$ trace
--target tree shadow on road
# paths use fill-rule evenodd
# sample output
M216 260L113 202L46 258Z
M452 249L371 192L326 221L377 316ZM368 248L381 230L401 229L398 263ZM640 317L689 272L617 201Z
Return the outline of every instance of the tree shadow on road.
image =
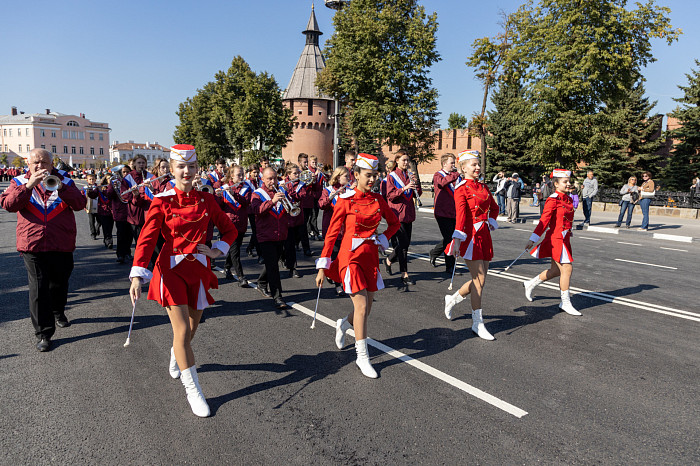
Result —
M285 360L282 364L274 363L242 364L204 364L197 370L200 374L204 372L229 371L261 371L282 374L287 374L278 379L263 382L244 387L227 394L206 399L213 414L227 402L275 388L300 382L305 382L301 387L274 408L279 408L301 391L311 384L328 376L336 373L342 368L352 362L354 358L354 351L327 351L313 355L294 355Z

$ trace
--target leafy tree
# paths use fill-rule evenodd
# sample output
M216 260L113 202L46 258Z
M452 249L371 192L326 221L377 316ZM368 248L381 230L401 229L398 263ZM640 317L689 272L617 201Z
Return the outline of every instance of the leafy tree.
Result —
M669 136L674 140L671 157L663 174L664 183L671 189L682 191L687 191L693 179L700 171L700 70L696 69L687 74L688 86L678 86L684 93L684 97L673 99L682 104L668 115L678 119L679 127L669 132ZM700 66L700 61L695 60L696 66Z
M8 161L7 155L6 153L2 153L1 155L0 153L0 165L5 166L7 165Z
M21 168L25 166L25 162L24 158L20 157L21 156L16 156L13 160L11 165L17 168Z
M468 125L468 118L465 116L454 112L449 115L448 121L448 126L450 130L457 129L466 129Z
M611 140L606 129L610 116L602 111L606 104L623 100L623 96L637 81L643 67L655 60L651 52L651 39L664 38L669 44L676 40L681 31L672 29L668 15L671 10L656 5L654 0L636 4L636 9L625 10L626 0L540 0L536 3L530 0L511 16L517 32L508 62L512 72L520 75L533 109L534 117L530 153L540 162L570 167L581 161L591 163L610 149Z
M432 87L432 81L428 74L430 67L440 59L436 46L437 17L435 13L428 16L416 0L354 0L334 15L335 32L327 42L325 51L326 67L318 76L316 84L321 91L341 101L347 125L356 149L376 153L383 142L404 148L419 162L432 159L436 134L432 131L437 124L437 90Z

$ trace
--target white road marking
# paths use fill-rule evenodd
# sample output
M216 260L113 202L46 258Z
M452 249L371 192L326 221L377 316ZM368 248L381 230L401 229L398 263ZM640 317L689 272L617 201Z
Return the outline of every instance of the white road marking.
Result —
M519 231L529 232L532 230L524 229L514 228L514 230Z
M601 241L601 239L599 238L594 238L581 236L577 236L577 238L582 239L596 241Z
M619 261L624 262L650 266L661 268L676 270L678 269L675 267L666 266L641 262L629 260L621 259L616 258L615 261Z
M617 297L609 294L591 291L575 287L570 287L572 294L578 294L605 302L618 304L624 306L648 311L694 321L700 322L700 313L691 312L622 297ZM532 278L509 273L489 270L488 274L492 276L512 280L522 283ZM542 288L546 288L559 291L558 284L548 283L544 282L537 287ZM425 261L429 261L428 256L412 253L408 255ZM436 262L444 263L443 258L438 258ZM460 268L466 268L465 265L459 264Z
M619 234L619 230L612 228L607 227L587 226L587 231L603 233L614 234Z
M693 237L689 236L685 236L665 234L657 233L653 233L653 239L658 239L690 243L693 241Z
M616 243L620 244L629 245L638 246L642 246L641 244L635 243L623 242L619 241Z
M419 370L451 385L516 417L521 418L529 413L479 389L411 357L384 344L368 337L367 343L379 350ZM314 313L312 310L296 303L290 302L290 306L307 315L313 317ZM335 329L335 321L317 312L316 318L318 322L322 322ZM354 337L354 332L350 329L347 333Z
M672 248L664 247L660 247L661 249L675 251L684 252L688 252L688 250Z

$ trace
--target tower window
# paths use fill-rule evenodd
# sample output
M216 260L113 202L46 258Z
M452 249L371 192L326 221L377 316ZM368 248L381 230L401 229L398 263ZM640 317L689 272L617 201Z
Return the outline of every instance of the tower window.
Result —
M307 113L309 116L313 115L313 103L314 103L313 99L308 99L308 109Z

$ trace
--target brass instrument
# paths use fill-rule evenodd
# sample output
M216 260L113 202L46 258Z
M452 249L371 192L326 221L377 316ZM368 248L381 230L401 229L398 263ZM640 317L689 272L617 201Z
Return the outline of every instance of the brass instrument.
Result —
M307 185L315 180L315 174L309 170L303 170L299 176L299 180Z
M56 191L62 187L62 183L59 177L54 175L47 175L42 181L43 188L47 191Z
M210 185L202 183L200 183L195 186L195 190L205 192L210 194L214 194L215 192L215 188Z
M295 217L301 213L301 209L298 203L294 203L289 200L285 194L282 199L281 202L284 208L290 216ZM277 186L274 184L272 190L276 193L280 192Z

